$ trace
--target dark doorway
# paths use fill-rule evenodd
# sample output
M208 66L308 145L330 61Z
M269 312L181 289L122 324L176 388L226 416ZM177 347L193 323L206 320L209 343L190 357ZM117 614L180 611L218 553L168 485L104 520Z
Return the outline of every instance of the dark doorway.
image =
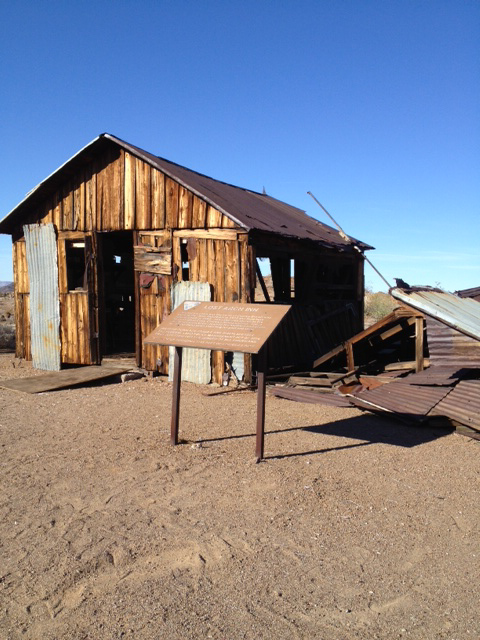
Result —
M107 232L99 235L99 251L101 255L101 267L100 280L103 297L103 303L101 312L100 333L102 355L108 355L122 353L134 354L135 348L135 304L134 281L133 248L133 234L129 232Z

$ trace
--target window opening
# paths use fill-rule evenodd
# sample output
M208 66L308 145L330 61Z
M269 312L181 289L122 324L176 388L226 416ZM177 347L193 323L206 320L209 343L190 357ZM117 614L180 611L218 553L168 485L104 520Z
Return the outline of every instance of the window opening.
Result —
M85 258L85 241L75 241L67 240L65 242L66 260L67 282L67 291L84 290Z

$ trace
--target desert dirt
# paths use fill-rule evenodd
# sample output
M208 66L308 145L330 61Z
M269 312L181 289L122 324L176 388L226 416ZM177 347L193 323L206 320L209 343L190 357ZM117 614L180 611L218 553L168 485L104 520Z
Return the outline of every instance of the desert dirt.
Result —
M256 395L252 390L219 395L219 388L182 384L180 436L186 441L174 449L168 442L172 386L161 377L121 383L117 380L88 387L31 395L0 389L0 639L31 639L269 639L474 639L480 636L479 442L452 433L410 427L357 410L306 405L267 396L266 414L266 461L254 464ZM0 356L0 379L41 374L8 352Z

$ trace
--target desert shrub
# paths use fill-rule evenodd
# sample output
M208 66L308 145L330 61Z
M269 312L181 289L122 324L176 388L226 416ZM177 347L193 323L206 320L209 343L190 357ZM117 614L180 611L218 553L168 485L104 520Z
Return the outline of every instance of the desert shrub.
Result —
M0 323L0 349L15 351L15 325L8 323Z
M389 294L381 292L374 293L368 290L365 295L365 317L369 318L375 322L381 319L390 313L398 304Z

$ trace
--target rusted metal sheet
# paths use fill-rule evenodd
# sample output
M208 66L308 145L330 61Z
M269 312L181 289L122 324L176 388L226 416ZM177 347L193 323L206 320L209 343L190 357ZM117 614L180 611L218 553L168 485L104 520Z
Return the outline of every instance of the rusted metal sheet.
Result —
M480 373L477 369L473 369L455 366L450 366L446 367L440 366L432 366L420 372L410 374L403 378L396 380L400 384L410 384L425 386L453 386L459 382L459 380L470 377L475 373Z
M480 430L480 380L464 380L459 383L448 395L431 410L429 415L445 416L475 429Z
M199 384L208 384L211 379L211 351L207 349L202 349L184 348L182 356L182 380ZM172 312L181 304L186 300L193 301L211 301L211 289L209 283L183 281L177 283L172 286L171 290ZM175 354L175 348L170 346L169 353L169 362L174 364ZM174 366L170 365L168 376L170 381L174 381Z
M53 371L60 371L60 359L61 347L59 330L60 322L60 313L58 280L57 247L55 230L53 224L40 225L34 224L23 226L26 244L26 253L30 283L30 305L31 347L33 364L34 368Z
M435 367L440 366L446 366L459 367L463 366L476 367L480 367L480 341L468 336L441 322L430 317L426 318L427 341L430 358L430 364Z
M427 387L416 385L409 385L400 383L396 381L369 391L364 391L354 394L352 400L358 400L360 403L354 402L356 405L360 404L366 408L374 408L381 409L401 415L405 416L421 418L427 415L428 412L449 393L450 387Z
M394 288L390 290L391 295L397 299L448 325L475 339L480 341L480 303L472 298L461 298L452 294L437 290L418 287L407 289Z
M322 392L294 388L282 387L275 387L270 390L270 394L277 397L299 402L318 404L340 407L347 407L352 408L352 404L347 397L335 394L336 393Z

